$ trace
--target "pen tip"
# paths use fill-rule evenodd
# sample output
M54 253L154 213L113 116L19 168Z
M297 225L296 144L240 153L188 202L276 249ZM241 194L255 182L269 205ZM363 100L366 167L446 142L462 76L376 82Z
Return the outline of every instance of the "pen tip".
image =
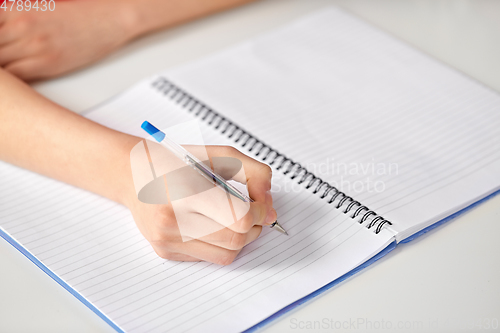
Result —
M276 230L288 236L289 235L286 231L278 222L279 221L275 221L274 223L270 225L271 228Z

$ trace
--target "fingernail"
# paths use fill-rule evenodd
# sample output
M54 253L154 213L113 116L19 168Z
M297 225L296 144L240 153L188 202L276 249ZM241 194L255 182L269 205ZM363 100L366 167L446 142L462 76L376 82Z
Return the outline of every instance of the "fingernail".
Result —
M265 221L265 224L268 225L269 225L276 221L277 217L277 214L275 210L273 209L271 209L267 214Z

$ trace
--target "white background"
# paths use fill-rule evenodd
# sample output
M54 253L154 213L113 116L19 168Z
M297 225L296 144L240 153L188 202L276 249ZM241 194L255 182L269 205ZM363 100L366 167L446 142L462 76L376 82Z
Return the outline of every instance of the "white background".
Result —
M200 57L248 38L261 34L307 13L335 3L496 90L500 92L500 1L490 0L353 0L349 1L307 0L268 0L252 4L140 39L102 61L86 69L56 80L35 84L35 89L57 102L77 112L103 101L148 75ZM488 320L500 320L500 241L500 194L458 218L411 243L400 246L389 255L339 286L283 317L263 330L268 332L343 331L453 332L460 331L494 331L487 328ZM0 238L0 332L114 332L109 326L5 241ZM299 329L314 321L324 325L315 330ZM397 325L407 326L398 330ZM391 325L392 329L380 329Z

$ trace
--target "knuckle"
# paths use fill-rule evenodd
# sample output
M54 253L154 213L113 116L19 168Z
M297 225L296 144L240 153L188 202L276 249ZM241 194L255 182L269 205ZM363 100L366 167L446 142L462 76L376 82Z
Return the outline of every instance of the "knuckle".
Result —
M222 148L221 146L222 154L226 156L231 156L236 155L241 152L232 146L223 146Z
M157 255L163 259L170 260L174 260L175 254L175 253L164 248L154 247L153 248Z
M151 244L155 248L161 248L170 251L177 247L180 240L177 235L172 233L168 231L156 229L151 231L148 235L147 239Z
M177 226L177 222L175 216L175 214L172 209L166 208L160 208L156 213L155 219L160 227L169 229Z
M45 55L43 59L46 64L51 65L55 65L59 64L62 60L63 59L63 55L62 52L53 50L52 50L49 52L45 53ZM42 52L45 47L44 45L38 45L38 46L40 49Z
M253 215L250 210L248 213L235 224L235 231L238 233L246 233L250 230L253 225Z
M233 262L236 257L237 253L236 251L227 251L227 253L217 258L215 263L219 265L221 265L225 266L229 265Z
M153 234L148 240L155 250L157 249L160 251L171 251L173 246L173 244L172 240L161 234Z
M259 161L260 165L259 170L259 174L263 175L269 178L269 180L272 176L272 168L268 165L264 163L260 162Z
M241 249L245 245L246 239L246 235L241 233L233 232L231 238L230 244L230 248L235 250L237 249Z
M264 168L265 172L271 176L272 176L273 170L272 172L272 168L269 165L265 164L264 165L263 170Z
M44 35L39 35L35 37L34 37L32 41L32 46L37 50L42 50L46 48L48 43L48 37Z
M21 32L26 32L33 23L33 19L31 15L22 15L18 17L17 17L12 24L14 29L15 29Z
M160 218L158 219L156 219L156 224L155 222L156 227L162 230L167 229L169 229L170 225L170 221L168 219Z

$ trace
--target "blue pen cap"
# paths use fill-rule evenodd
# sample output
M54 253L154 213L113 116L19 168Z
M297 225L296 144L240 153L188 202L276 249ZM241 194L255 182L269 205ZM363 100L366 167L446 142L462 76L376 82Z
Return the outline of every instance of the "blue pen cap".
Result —
M165 139L165 134L153 125L147 121L144 121L141 126L146 132L152 136L153 136L153 138L159 142L163 141L164 137Z

